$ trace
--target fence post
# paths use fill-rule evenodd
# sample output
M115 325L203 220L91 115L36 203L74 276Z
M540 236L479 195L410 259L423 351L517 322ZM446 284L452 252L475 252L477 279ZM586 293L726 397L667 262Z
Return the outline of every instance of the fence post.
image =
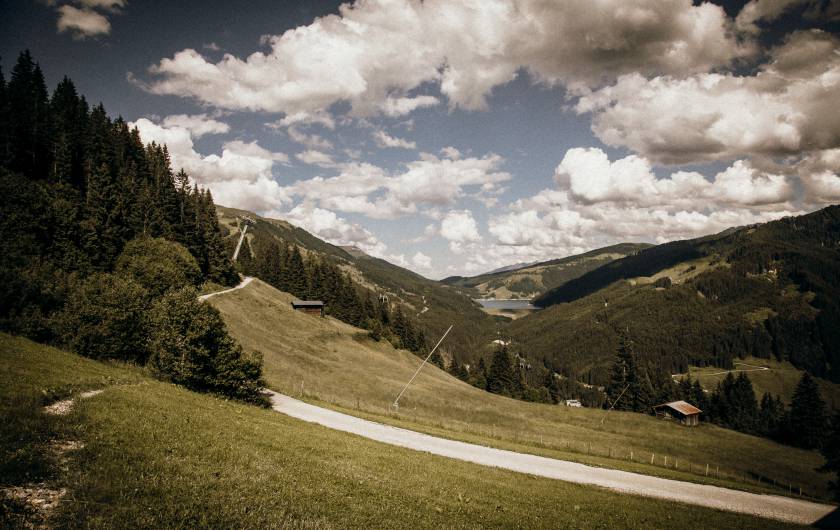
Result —
M631 449L630 454L630 460L633 461L633 452Z
M653 465L654 464L655 454L656 453L652 453L651 460L651 465Z
M705 475L708 476L709 472L709 465L707 462L706 467Z
M664 459L664 467L668 468L667 467L667 465L668 459L667 461L667 456L665 456Z

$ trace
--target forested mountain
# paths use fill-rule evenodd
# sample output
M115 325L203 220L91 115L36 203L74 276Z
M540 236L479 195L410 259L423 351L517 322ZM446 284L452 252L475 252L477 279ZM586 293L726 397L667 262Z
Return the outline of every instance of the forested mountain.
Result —
M652 245L647 244L623 243L568 257L504 269L472 277L452 276L441 281L446 284L460 287L477 297L506 299L507 298L531 298L561 285L614 260L633 254Z
M325 242L305 231L282 220L262 218L250 212L219 206L217 209L222 230L228 233L227 242L232 249L239 237L238 220L247 216L256 222L248 229L247 248L255 258L260 254L260 247L266 239L299 248L304 260L313 263L319 262L336 267L353 283L362 306L367 305L366 298L370 295L373 305L377 305L381 295L393 309L399 307L407 322L432 345L451 323L454 327L441 348L448 360L456 356L461 362L474 363L485 352L491 340L495 337L496 321L484 312L467 296L454 289L357 250L348 250ZM312 292L301 291L300 296L328 297L332 294L316 288ZM238 259L246 268L248 257ZM366 327L363 322L354 322L352 318L348 322Z
M730 367L734 358L750 355L785 360L820 377L840 382L840 206L831 206L811 214L727 231L717 235L656 246L607 264L540 296L535 303L547 308L510 324L509 332L529 358L542 361L563 374L604 385L608 380L610 363L623 332L634 341L637 355L653 380L686 371L687 365Z

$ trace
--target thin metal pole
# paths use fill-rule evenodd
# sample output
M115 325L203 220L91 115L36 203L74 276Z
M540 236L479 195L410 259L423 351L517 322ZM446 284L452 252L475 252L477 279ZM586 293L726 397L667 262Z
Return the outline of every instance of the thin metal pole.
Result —
M602 425L607 415L613 408L618 402L621 398L626 390L629 388L630 384L628 384L622 391L616 399L617 400L613 403L612 403L608 410L605 413L602 418L600 422Z
M247 230L249 224L246 222L244 225L241 236L238 243L232 258L233 263L234 262L236 261Z
M398 402L401 397L406 390L410 385L419 373L423 366L425 365L441 343L451 330L454 327L451 324L450 326L440 339L433 349L431 350L429 354L424 361L423 361L409 381L398 395L393 404L394 408L398 407Z

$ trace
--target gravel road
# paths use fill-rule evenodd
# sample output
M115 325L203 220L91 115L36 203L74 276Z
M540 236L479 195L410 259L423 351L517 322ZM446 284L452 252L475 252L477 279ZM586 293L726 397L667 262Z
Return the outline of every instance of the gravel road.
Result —
M274 410L295 418L381 442L469 462L569 482L597 486L620 492L673 501L800 524L812 524L834 511L838 507L787 497L753 493L650 476L617 470L594 467L581 464L450 440L357 418L349 415L315 406L271 391L272 406Z

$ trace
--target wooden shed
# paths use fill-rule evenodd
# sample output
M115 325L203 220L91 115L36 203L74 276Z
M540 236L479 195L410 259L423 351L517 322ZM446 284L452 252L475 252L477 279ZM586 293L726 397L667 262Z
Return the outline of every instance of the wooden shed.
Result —
M695 426L699 424L699 416L702 411L689 403L681 400L658 405L653 407L657 417L664 419L673 419L679 421L682 425Z
M314 316L324 317L325 304L321 301L308 301L294 300L292 304L293 309Z

